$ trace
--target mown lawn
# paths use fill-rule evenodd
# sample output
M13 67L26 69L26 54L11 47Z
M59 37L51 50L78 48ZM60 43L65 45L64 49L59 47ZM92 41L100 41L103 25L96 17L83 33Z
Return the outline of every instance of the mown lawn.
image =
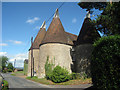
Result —
M53 85L73 85L86 84L91 84L92 83L91 78L84 79L80 79L70 80L66 82L59 83L55 83L49 80L48 80L45 78L40 79L36 77L31 77L33 78L29 77L27 77L25 78L33 81L38 82L42 84Z

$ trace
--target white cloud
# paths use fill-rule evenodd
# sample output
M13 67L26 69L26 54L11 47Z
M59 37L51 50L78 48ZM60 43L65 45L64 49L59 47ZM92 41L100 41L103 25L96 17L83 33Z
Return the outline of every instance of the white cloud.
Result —
M0 46L8 46L8 44L4 43L0 43Z
M15 68L16 67L23 67L24 63L24 60L28 58L28 53L18 53L20 54L16 54L13 59L12 57L9 61L10 62L12 62L14 66L14 62L16 60Z
M22 41L10 40L8 41L11 42L15 44L22 44Z
M31 19L29 19L25 22L28 23L33 23L35 22Z
M75 19L74 17L72 20L72 23L76 23L77 21L76 17Z
M40 26L37 26L33 29L40 29Z
M34 20L36 21L40 19L38 17L34 17L33 21Z
M7 56L7 52L0 52L0 56Z
M25 22L31 24L36 22L36 21L40 20L39 17L34 17L33 19L29 19Z

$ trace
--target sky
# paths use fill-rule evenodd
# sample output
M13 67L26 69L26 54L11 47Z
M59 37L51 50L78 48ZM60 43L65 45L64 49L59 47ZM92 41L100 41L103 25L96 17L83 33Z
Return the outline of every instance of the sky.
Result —
M28 51L30 47L31 43L30 44L31 37L35 38L39 30L41 25L42 25L43 21L47 21L55 12L56 9L62 4L61 8L59 9L59 13L60 19L64 28L66 32L72 33L78 35L80 31L82 25L87 12L83 9L78 6L77 3L79 2L65 2L64 5L63 2L2 2L2 42L0 42L0 46L2 47L2 51L0 48L0 56L2 56L3 55L8 57L10 62L14 63L15 58L16 59L16 63L15 67L23 67L23 64L24 60L28 58ZM91 17L91 19L95 19L100 12L98 10L94 10L94 17ZM53 17L46 23L46 30L47 30L51 22Z

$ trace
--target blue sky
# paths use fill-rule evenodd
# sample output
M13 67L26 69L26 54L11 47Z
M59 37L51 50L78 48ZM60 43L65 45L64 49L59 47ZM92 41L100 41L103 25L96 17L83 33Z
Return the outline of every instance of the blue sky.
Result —
M48 20L55 11L62 3L63 2L3 2L2 5L2 43L0 43L0 46L2 46L2 50L0 51L0 55L6 55L9 59L10 62L14 62L15 58L17 60L16 62L16 66L23 66L23 63L24 59L28 58L28 50L30 46L30 42L32 35L34 39L41 26L44 20ZM77 2L65 2L63 6L59 9L59 13L60 19L62 23L65 30L65 31L78 35L79 33L86 14L86 10L81 9L77 4ZM47 30L51 22L52 19L52 17L48 23L46 23L46 30ZM92 14L99 14L99 12L95 10L96 11ZM92 17L92 19L96 18L96 16L94 17Z

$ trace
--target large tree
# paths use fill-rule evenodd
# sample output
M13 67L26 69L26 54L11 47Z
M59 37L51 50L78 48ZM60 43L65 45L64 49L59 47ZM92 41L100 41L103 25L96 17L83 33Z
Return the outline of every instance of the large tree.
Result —
M2 65L2 72L6 66L7 62L8 62L8 58L5 56L0 56L0 63L2 63L1 67Z
M95 8L96 9L102 10L105 9L106 5L107 7L107 3L105 2L79 2L78 4L82 9L86 9L86 11L87 11L91 10ZM105 1L107 0L103 0Z
M8 63L7 69L9 69L13 70L14 68L12 63Z
M94 19L93 22L95 25L96 29L105 35L111 35L120 34L120 2L115 2L109 3L111 2L106 3L104 2L99 3L95 2L81 2L77 4L79 5L79 6L84 9L89 10L93 9L93 8L101 10L103 10L103 12L98 17L95 21Z
M105 34L106 35L111 35L120 34L120 2L115 2L111 4L109 2L107 6L108 7L106 7L100 16L97 17L99 18L97 18L95 23L96 25L96 29Z

